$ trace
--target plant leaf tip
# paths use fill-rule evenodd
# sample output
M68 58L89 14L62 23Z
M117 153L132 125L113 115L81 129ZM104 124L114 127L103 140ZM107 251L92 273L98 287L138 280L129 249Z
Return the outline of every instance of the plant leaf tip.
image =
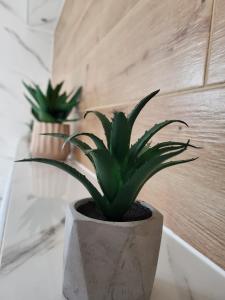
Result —
M191 158L190 161L194 161L198 159L199 159L199 155L198 157Z
M89 112L90 114L90 111L86 111L84 115L84 120L88 114Z
M16 163L19 162L25 162L29 160L30 159L21 159L13 161Z

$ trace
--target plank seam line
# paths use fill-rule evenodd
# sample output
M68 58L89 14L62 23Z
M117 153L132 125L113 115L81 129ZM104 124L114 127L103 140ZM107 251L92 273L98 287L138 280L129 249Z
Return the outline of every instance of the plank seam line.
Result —
M214 24L215 16L214 18L215 12L216 0L213 0L212 6L212 10L210 24L209 31L208 46L206 52L206 56L205 63L204 74L203 85L204 87L207 83L208 79L209 67L211 55L212 42L212 38L214 29Z
M173 91L165 93L161 93L161 94L156 96L157 98L164 97L170 97L179 96L187 94L196 93L200 92L209 91L217 89L225 88L225 82L221 82L217 84L210 84L203 86L194 87L187 89L183 89L175 91ZM126 101L114 104L94 106L90 106L85 108L80 111L83 112L84 112L88 110L101 109L116 108L129 105L135 104L139 101L137 100L134 100L130 101Z

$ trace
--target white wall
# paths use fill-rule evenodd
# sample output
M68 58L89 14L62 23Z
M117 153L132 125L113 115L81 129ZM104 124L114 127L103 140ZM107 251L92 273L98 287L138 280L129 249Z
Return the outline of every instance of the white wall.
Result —
M53 33L55 26L62 4L62 0L21 0L17 1L13 0L0 0L0 146L0 200L6 185L6 179L12 165L18 141L28 130L26 123L31 119L30 112L30 108L23 96L24 89L20 81L24 80L28 82L32 80L44 86L51 73L51 68L53 45Z

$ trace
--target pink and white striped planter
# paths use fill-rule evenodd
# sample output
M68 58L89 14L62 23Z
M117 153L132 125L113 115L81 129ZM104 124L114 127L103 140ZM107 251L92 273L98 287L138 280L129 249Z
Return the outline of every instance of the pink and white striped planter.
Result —
M35 121L34 123L31 140L30 150L32 157L39 157L55 159L60 160L66 160L66 159L70 152L70 147L68 143L62 150L63 140L56 138L48 136L43 136L40 134L45 133L63 133L69 135L70 133L70 125L66 124L54 123L49 123L39 122Z

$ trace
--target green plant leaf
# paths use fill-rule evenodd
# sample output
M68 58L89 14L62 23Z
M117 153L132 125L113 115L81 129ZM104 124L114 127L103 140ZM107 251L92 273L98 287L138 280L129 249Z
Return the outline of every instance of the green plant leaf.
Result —
M108 150L91 150L93 151L89 151L89 153L93 160L95 168L98 181L101 187L104 194L111 201L113 200L119 189L122 183L121 179L119 166L115 159L111 156Z
M28 101L33 109L37 112L39 111L39 109L37 105L35 104L34 103L28 96L24 94L25 97Z
M151 129L146 131L142 137L133 145L131 146L129 154L129 159L134 159L140 152L149 140L159 131L163 128L167 126L172 123L181 123L187 126L188 127L187 123L183 121L179 120L167 120L165 121L154 125Z
M55 88L54 90L53 88L53 97L54 99L58 99L60 92L64 83L64 81L63 81L59 83L58 83Z
M190 145L190 140L188 140L187 143L177 142L167 142L159 143L152 147L147 150L140 155L137 159L137 164L138 166L150 159L154 159L158 156L166 153L172 151L183 149L187 149L187 147L197 148L199 148L195 146L191 144Z
M130 142L130 128L128 124L127 119L124 113L122 112L114 112L114 117L112 121L111 134L110 147L110 151L112 154L118 161L123 162L128 154Z
M170 146L183 146L188 145L190 147L197 149L201 149L201 147L196 146L192 144L190 144L190 140L189 139L186 143L182 142L170 141L165 142L161 142L152 147L151 149L158 149Z
M41 121L41 122L52 123L62 123L52 117L49 113L48 115L48 113L41 110L39 110L39 117Z
M81 95L82 90L82 86L81 88L80 86L74 95L68 103L67 101L67 109L69 112L77 105Z
M155 167L153 167L152 161L146 163L133 174L120 190L115 199L113 203L112 211L114 211L119 215L117 216L122 216L129 208L136 199L141 189L146 182L154 175L160 171L166 168L180 164L181 164L193 161L197 159L199 157L195 157L197 158L193 158L184 160L171 161L160 164L157 163ZM125 202L124 199L128 199Z
M31 112L32 114L35 119L40 122L39 116L37 111L35 111L32 107Z
M99 138L95 135L91 133L88 133L84 132L82 133L77 133L70 136L68 138L65 142L69 142L75 138L79 136L86 136L90 138L95 144L98 150L99 149L104 149L102 150L106 149L104 142Z
M46 98L42 91L38 85L35 85L36 89L36 98L38 99L39 105L41 109L44 113L48 113L48 108Z
M55 121L53 117L52 119L52 116L46 112L41 110L41 108L37 107L33 102L28 96L24 95L25 97L31 105L32 109L31 111L33 115L38 121L47 122L53 122Z
M160 90L157 90L153 92L148 95L139 102L131 112L128 116L128 120L131 130L132 128L134 123L139 114L143 108L150 100L151 99L156 95L157 95Z
M78 102L79 97L81 92L81 88L79 88L73 97L69 100L70 96L64 91L60 96L61 87L62 89L63 82L57 84L55 88L52 85L51 80L49 80L47 87L46 94L43 93L41 89L38 84L32 84L35 86L30 86L24 82L23 83L26 90L32 98L26 96L27 99L32 106L35 112L34 111L35 118L39 117L39 121L43 122L60 123L65 122L68 116L73 108ZM67 121L70 122L78 120L76 119L72 119ZM31 100L34 99L35 103Z
M56 98L54 99L58 101L55 103L58 110L59 109L67 110L67 96L66 92L64 92Z
M22 82L25 88L32 97L36 102L38 104L39 104L36 93L36 89L35 89L31 86L30 86L23 81Z
M60 133L43 133L40 135L45 136L49 136L65 140L70 136L68 134Z
M104 202L102 196L92 183L82 174L74 168L62 162L50 159L40 158L32 158L30 159L24 159L16 161L17 162L37 162L46 164L57 167L58 168L66 172L74 177L82 183L96 202L97 206L102 210L107 209L107 201L104 197Z
M63 81L59 83L58 83L55 88L55 95L58 96L58 94L59 94L64 83L64 81Z
M53 89L51 84L51 80L49 80L48 83L46 94L49 99L50 99L54 96L52 95Z
M93 150L88 144L76 138L71 139L68 141L68 140L70 136L66 134L60 133L45 133L40 135L55 137L56 138L62 139L65 143L64 144L68 142L71 144L72 145L79 148L82 152L90 158L90 154L89 156L88 151Z
M65 92L62 95L58 96L55 102L52 106L52 111L59 119L66 120L68 116L71 112L74 107L78 104L78 101L74 101L79 98L81 91L81 87L74 96L74 100L69 100L71 101L67 102L68 96Z
M160 143L151 148L150 148L141 154L137 157L136 161L132 162L133 163L128 164L126 172L126 179L129 179L132 174L139 168L147 162L152 161L154 164L158 162L158 159L160 159L163 157L163 154L172 153L171 157L172 157L180 153L181 153L187 149L187 147L192 146L189 142L190 142L189 139L187 143L172 142L170 143ZM176 150L177 151L179 152L176 154ZM160 160L160 164L162 161Z
M99 119L103 127L105 134L107 142L107 145L109 149L110 147L111 130L111 123L105 115L97 111L87 111L84 116L84 119L88 114L92 113Z

